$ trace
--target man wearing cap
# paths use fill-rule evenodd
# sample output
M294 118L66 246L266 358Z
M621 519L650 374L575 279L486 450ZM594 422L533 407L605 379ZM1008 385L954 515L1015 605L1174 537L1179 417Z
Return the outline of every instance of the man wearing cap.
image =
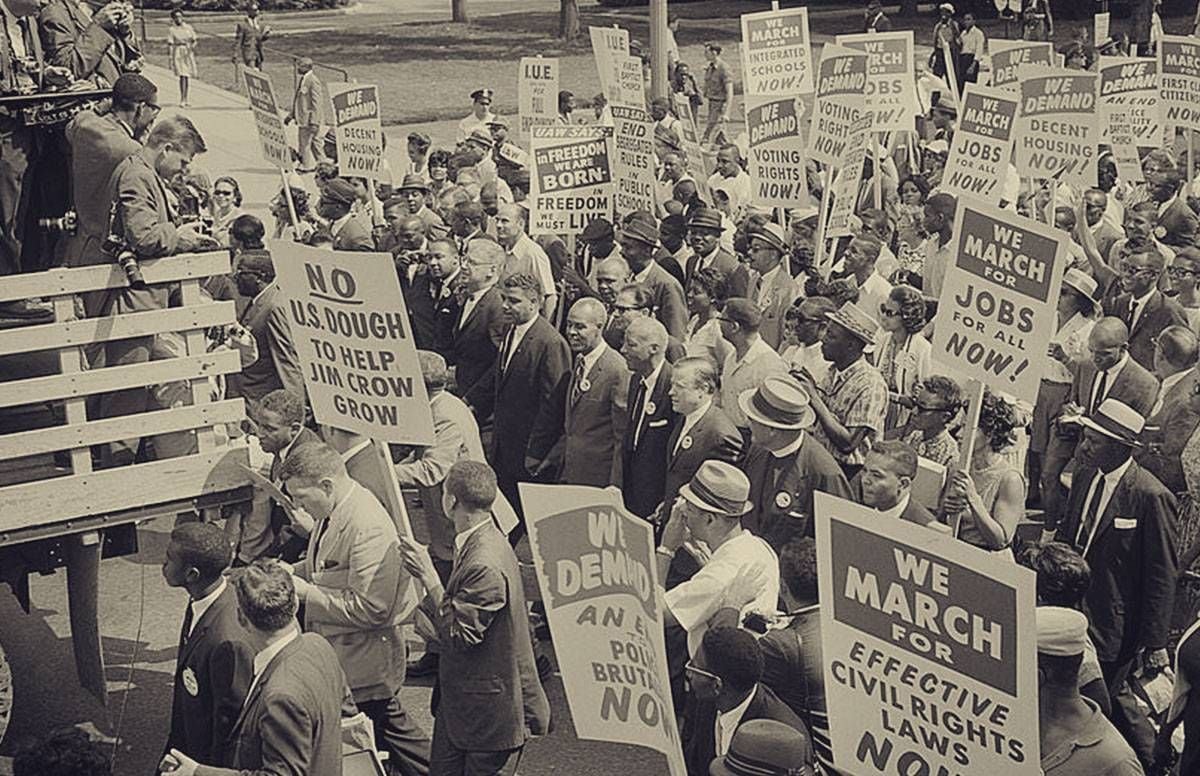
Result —
M794 300L801 295L802 290L784 263L784 258L787 253L782 227L772 221L750 231L749 238L750 266L759 275L754 284L756 288L752 297L762 311L763 318L760 327L760 336L772 349L778 349L783 341L784 317Z
M631 281L647 286L652 300L652 311L655 317L662 322L671 336L679 339L684 336L687 320L687 309L682 285L654 260L654 255L659 243L659 233L656 220L649 212L637 211L628 218L620 239L622 255L629 265L632 275Z
M1190 328L1183 326L1170 326L1158 335L1155 352L1155 374L1162 381L1158 397L1148 416L1144 439L1145 447L1135 453L1135 460L1158 478L1172 493L1181 494L1187 490L1180 454L1200 422L1200 415L1194 408L1193 396L1200 381L1200 373L1196 368L1198 353L1197 338Z
M713 40L704 45L704 52L707 63L704 74L703 96L708 102L708 114L705 128L701 140L701 144L716 143L723 135L734 100L734 77L728 66L721 58L722 46Z
M239 294L251 301L238 322L253 336L257 345L258 359L238 372L227 376L227 396L231 398L240 396L248 400L256 401L272 391L282 388L299 397L306 396L301 364L297 354L287 312L286 300L276 281L271 253L265 249L251 249L242 252L238 257L234 277Z
M456 134L456 143L463 144L476 129L487 131L487 124L496 117L490 110L493 94L491 89L481 88L471 93L472 104L472 113L460 120Z
M750 279L746 266L740 264L736 257L720 246L723 225L720 212L714 209L703 207L693 211L687 222L687 240L695 255L688 260L685 270L685 279L689 284L695 272L703 268L714 267L726 275L727 290L731 297L745 296L749 293Z
M961 44L959 24L954 20L955 8L951 3L941 3L938 7L939 18L933 29L933 36L934 49L930 58L930 64L933 74L944 79L948 76L948 65L945 58L947 48L950 59L950 64L957 65Z
M328 222L333 241L333 250L344 251L375 251L375 244L371 232L352 212L352 208L358 200L357 188L346 178L334 178L326 183L321 191L317 206L317 215Z
M667 473L662 501L666 511L660 514L660 519L665 520L680 488L691 479L701 464L707 460L723 460L735 464L741 457L743 442L737 428L722 409L714 402L718 377L715 366L709 359L702 357L686 357L673 363L669 394L672 407L681 419L671 436L667 446L668 456Z
M600 262L614 256L621 257L621 250L616 240L613 224L603 217L597 217L590 221L584 228L579 237L581 248L574 262L574 269L590 286L594 288L597 267Z
M839 309L826 315L829 325L822 340L822 353L832 365L823 384L818 388L802 373L798 375L807 390L818 421L817 436L832 454L850 478L862 467L866 451L883 430L888 398L887 385L879 370L865 359L864 350L875 342L878 330L873 318L854 303L848 302Z
M1124 683L1139 662L1147 679L1168 666L1167 647L1177 579L1177 502L1161 482L1132 459L1134 449L1140 448L1145 416L1116 398L1108 398L1093 412L1079 419L1084 430L1078 453L1083 467L1075 474L1058 537L1078 550L1094 573L1085 601L1085 610L1091 622L1091 635L1113 702L1113 721L1134 747L1143 763L1151 762L1154 736L1145 734L1144 720L1124 688Z
M624 334L621 352L631 372L628 394L629 415L621 448L622 464L620 481L614 484L621 486L626 507L639 517L648 518L661 506L665 485L669 443L679 419L669 398L673 367L665 360L669 334L660 322L648 317L638 317L631 321Z
M749 422L751 441L743 467L750 482L753 508L743 519L745 528L767 540L777 551L793 538L813 535L814 492L819 490L846 499L851 499L850 487L840 467L824 447L810 439L806 431L815 421L808 394L797 381L789 376L769 376L756 388L743 392L738 399L739 407Z
M526 210L520 206L508 203L499 206L495 219L497 238L506 255L504 274L529 274L538 278L543 294L539 308L545 319L551 320L557 305L558 293L549 257L546 253L526 232Z
M865 10L865 21L864 32L889 32L892 28L891 20L884 14L882 3L878 0L869 0Z
M1105 314L1122 318L1129 330L1129 354L1138 363L1147 369L1153 369L1154 337L1168 326L1188 324L1179 302L1164 295L1158 287L1166 262L1164 255L1152 244L1140 243L1130 249L1119 265L1121 294L1106 304Z
M479 176L480 183L498 182L498 170L493 155L495 145L491 130L486 127L472 130L463 146L463 150L474 159L474 168ZM508 191L507 184L504 184L505 197L506 201L511 201L511 192Z
M762 312L756 304L745 298L732 298L727 300L718 319L723 337L734 347L727 356L721 372L721 404L742 433L744 439L749 440L749 423L738 404L738 397L745 391L757 387L767 376L787 374L786 364L778 354L761 336Z
M1140 776L1144 770L1129 745L1093 701L1080 694L1078 684L1079 671L1087 644L1088 620L1084 613L1064 607L1040 606L1036 608L1039 725L1041 767L1046 776L1089 776L1094 773L1115 776Z
M298 129L298 145L300 156L300 165L297 171L303 173L314 171L316 164L324 159L323 151L317 141L321 120L321 100L322 90L320 82L313 68L313 61L307 57L301 57L297 62L297 71L300 76L293 99L292 114Z

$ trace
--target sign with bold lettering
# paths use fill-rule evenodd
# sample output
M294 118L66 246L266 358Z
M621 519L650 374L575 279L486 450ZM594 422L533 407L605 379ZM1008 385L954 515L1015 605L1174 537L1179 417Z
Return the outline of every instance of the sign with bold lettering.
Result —
M1015 164L1019 174L1039 179L1056 179L1082 187L1096 186L1097 180L1097 148L1099 140L1097 105L1098 77L1095 73L1025 64L1020 69L1020 107L1017 120Z
M377 87L372 85L331 84L329 88L334 114L339 170L341 175L375 179L382 168L384 150L383 145L379 103Z
M745 94L757 96L793 96L813 92L813 72L807 10L804 6L746 14L741 15L743 74Z
M805 162L805 143L802 131L804 104L799 98L773 98L747 97L745 104L747 129L749 140L748 172L751 179L753 204L765 207L802 207L809 204Z
M658 585L652 525L626 512L612 493L597 487L520 484L520 494L528 525L530 546L548 622L555 641L561 675L576 734L579 738L641 745L665 754L671 776L684 776L686 769L673 707L665 647L662 601Z
M316 421L388 443L430 445L434 442L433 424L426 390L394 261L390 254L331 251L279 240L271 245L281 295L287 302L285 318L301 363L310 402Z
M616 181L616 195L615 208L618 216L637 211L655 212L655 185L653 123L649 113L645 109L615 105L610 108L614 122L613 134Z
M822 50L818 72L814 113L811 125L808 151L809 157L824 164L836 167L840 163L854 123L863 111L868 59L866 54L833 44L826 44Z
M876 510L817 491L815 505L819 585L821 592L821 649L834 764L838 771L856 776L883 774L973 774L1040 776L1034 572L935 530L880 516Z
M1200 39L1193 37L1166 35L1159 41L1157 54L1160 74L1160 97L1165 125L1173 132L1175 128L1200 129Z
M1067 235L1060 230L980 202L960 197L954 225L955 259L945 273L932 344L934 360L959 374L1034 404L1047 357L1044 334L1056 330L1056 309L1066 257Z
M533 126L531 148L532 155L531 186L529 198L531 205L530 234L577 234L595 218L613 219L614 187L609 142L613 132L612 128L596 126Z
M1051 42L1014 41L994 38L989 41L989 51L992 62L992 86L1005 88L1011 91L1018 91L1018 66L1032 64L1054 66L1058 64Z
M246 68L242 68L244 83L254 117L264 157L271 164L283 170L291 170L293 166L291 148L288 142L270 77L264 72L259 72Z
M836 174L831 191L833 201L826 225L826 238L834 238L852 235L851 218L857 206L859 190L867 151L871 144L872 113L866 112L852 125L850 140L846 145L839 169Z
M1159 100L1159 83L1157 75L1157 59L1148 57L1144 58L1101 57L1099 66L1100 92L1101 143L1110 145L1120 179L1129 183L1143 181L1139 151L1157 147L1164 141Z
M618 27L603 27L591 26L589 30L593 54L597 67L602 92L610 103L615 102L614 95L619 96L619 86L621 75L617 57L628 57L630 53L628 31Z
M558 107L557 100L559 77L559 66L557 58L523 57L519 64L518 96L519 132L522 137L528 137L532 125L554 125L558 118Z
M954 134L941 185L942 189L957 196L972 196L994 205L999 205L1012 151L1014 123L1019 99L1011 92L967 82L962 100L958 128Z
M915 118L920 112L914 75L914 47L912 30L892 32L836 36L836 44L862 51L868 55L867 77L865 91L866 104L875 112L874 131L913 131Z

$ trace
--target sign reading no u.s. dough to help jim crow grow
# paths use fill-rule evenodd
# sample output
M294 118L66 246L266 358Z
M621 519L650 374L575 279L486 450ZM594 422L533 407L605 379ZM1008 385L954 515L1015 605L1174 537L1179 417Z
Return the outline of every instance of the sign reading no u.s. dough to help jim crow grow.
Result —
M880 520L878 511L817 491L815 505L819 583L821 594L821 646L834 766L848 776L980 776L1040 776L1034 573L1014 563L941 533L897 520Z
M285 320L277 323L288 326L299 357L310 404L317 422L358 433L386 443L432 445L434 438L431 411L393 258L390 254L331 251L279 240L271 245L280 290L287 301Z
M530 233L534 235L545 234L576 234L595 218L613 219L615 188L610 155L612 128L596 126L533 126L532 130L531 211Z

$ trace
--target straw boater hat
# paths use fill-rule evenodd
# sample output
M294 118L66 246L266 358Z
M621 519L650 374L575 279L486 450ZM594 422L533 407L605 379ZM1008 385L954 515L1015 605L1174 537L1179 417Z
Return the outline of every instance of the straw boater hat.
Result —
M401 184L396 190L402 192L406 190L417 190L425 192L429 191L429 185L422 176L415 174L408 174L404 176Z
M1097 281L1090 275L1077 268L1068 268L1064 273L1062 282L1085 297L1095 307L1098 288Z
M679 493L685 500L700 509L728 517L737 518L751 510L753 505L749 500L750 484L746 475L739 469L724 461L708 460L703 463L689 482L681 487Z
M773 222L768 222L755 228L750 232L749 236L751 240L760 240L781 253L786 252L785 236L782 227Z
M1109 438L1131 447L1142 447L1139 438L1145 428L1145 417L1129 406L1115 398L1106 398L1092 415L1078 417L1078 423Z
M841 326L860 339L869 346L874 344L878 331L878 327L874 319L853 302L846 302L842 307L835 311L826 313L826 319Z
M798 430L811 427L815 419L815 414L810 405L809 396L800 383L790 376L769 376L757 388L742 392L739 397L739 406L747 417L763 425L784 430Z

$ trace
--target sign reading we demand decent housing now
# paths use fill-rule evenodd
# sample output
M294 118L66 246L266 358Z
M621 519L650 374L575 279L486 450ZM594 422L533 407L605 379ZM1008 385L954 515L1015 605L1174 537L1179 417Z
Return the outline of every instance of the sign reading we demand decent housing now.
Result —
M1036 664L1035 577L1032 571L946 535L901 521L883 520L871 509L817 491L815 505L819 584L821 592L821 643L827 705L835 768L852 776L914 776L1040 775Z
M287 314L313 412L317 422L358 433L386 443L430 445L434 442L433 424L428 399L395 266L389 254L328 251L281 240L271 245L280 289L288 301Z
M338 165L342 175L364 177L374 181L382 168L384 151L379 98L377 87L373 85L342 84L329 86L334 115Z

